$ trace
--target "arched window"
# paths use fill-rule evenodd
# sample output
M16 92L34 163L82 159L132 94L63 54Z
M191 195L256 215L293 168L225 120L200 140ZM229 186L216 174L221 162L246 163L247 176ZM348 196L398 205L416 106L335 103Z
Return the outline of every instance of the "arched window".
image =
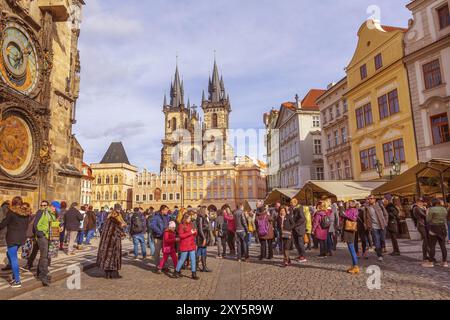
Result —
M149 201L153 201L153 194L149 194Z
M171 126L172 130L176 130L177 128L177 121L175 117L173 119L172 117L171 123L172 121Z
M212 118L212 128L217 128L218 126L218 117L216 113L213 113Z
M106 176L105 182L106 184L110 184L110 177L108 176Z
M99 191L97 194L97 201L100 201L101 199L101 195Z
M118 200L118 195L116 191L115 191L113 195L113 200Z
M167 201L167 194L164 193L162 196L163 196L163 201Z
M109 199L109 193L107 190L105 193L105 200L108 201Z
M187 129L188 129L188 122L187 118L185 119L184 128Z
M117 175L114 177L114 184L118 184L119 179Z
M102 178L100 175L97 179L97 184L102 184Z

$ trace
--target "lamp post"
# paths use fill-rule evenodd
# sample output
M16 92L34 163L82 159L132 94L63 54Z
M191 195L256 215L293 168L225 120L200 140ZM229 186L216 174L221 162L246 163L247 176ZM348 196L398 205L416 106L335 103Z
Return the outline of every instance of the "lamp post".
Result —
M378 158L375 163L376 172L378 173L380 179L382 178L383 174L383 165Z
M391 179L393 179L393 177L399 175L401 172L401 162L394 158L392 162L391 161L392 170L391 168L390 173Z

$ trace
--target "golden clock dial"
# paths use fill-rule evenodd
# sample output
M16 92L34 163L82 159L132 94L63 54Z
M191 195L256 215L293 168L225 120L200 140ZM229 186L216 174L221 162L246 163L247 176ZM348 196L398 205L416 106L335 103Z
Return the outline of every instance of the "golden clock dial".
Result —
M0 61L0 74L2 79L11 87L25 94L31 94L36 87L38 80L38 70L37 51L32 39L24 28L20 24L13 22L8 22L3 32L1 40Z
M23 173L28 167L32 161L33 147L33 141L31 131L27 123L21 118L17 116L12 116L0 121L0 168L7 172L10 175L17 176Z

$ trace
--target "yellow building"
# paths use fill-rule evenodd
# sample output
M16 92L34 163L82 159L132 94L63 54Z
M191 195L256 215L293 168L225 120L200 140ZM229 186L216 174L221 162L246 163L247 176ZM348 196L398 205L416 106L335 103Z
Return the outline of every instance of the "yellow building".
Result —
M358 44L353 57L347 68L348 90L345 95L348 102L349 114L349 136L351 143L354 180L374 180L394 174L405 171L418 163L408 83L407 72L403 62L403 40L406 30L401 28L382 26L372 21L368 21L361 26L358 32Z
M92 173L95 178L93 183L92 190L93 198L91 203L95 210L104 207L113 208L114 204L120 204L123 209L132 209L133 199L133 188L138 168L130 164L123 146L121 142L113 142L110 146L100 163L96 164L91 164Z

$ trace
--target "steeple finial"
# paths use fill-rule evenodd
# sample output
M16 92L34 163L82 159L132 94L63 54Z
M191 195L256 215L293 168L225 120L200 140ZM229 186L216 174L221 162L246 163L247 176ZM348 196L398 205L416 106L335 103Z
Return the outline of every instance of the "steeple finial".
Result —
M177 108L184 103L183 98L184 93L183 84L180 79L178 64L176 67L175 73L175 77L172 85L171 86L171 97L170 104L173 108Z
M221 98L222 87L218 69L216 59L214 61L214 65L213 70L212 79L210 82L210 86L209 90L211 102L219 102Z

